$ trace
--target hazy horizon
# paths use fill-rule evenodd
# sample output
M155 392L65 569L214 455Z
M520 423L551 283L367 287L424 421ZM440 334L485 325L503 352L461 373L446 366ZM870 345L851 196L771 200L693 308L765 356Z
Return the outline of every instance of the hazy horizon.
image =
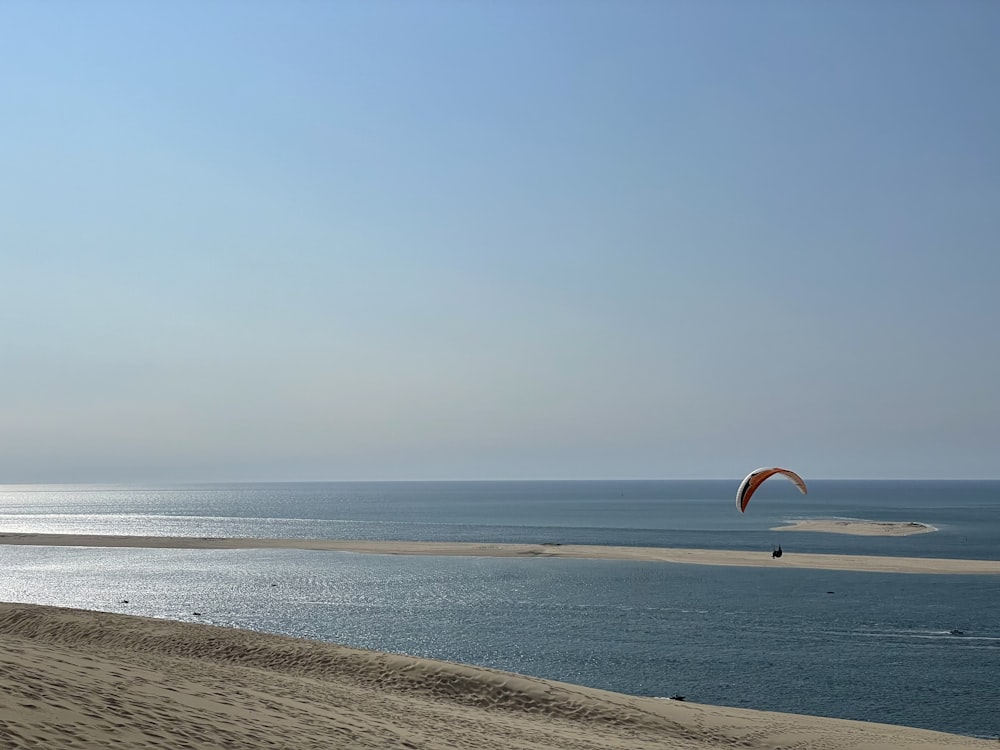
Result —
M782 464L809 478L1000 479L1000 147L1000 4L978 0L871 3L582 1L281 3L277 2L133 3L91 2L0 4L3 166L0 170L0 393L0 484L258 481L738 478L757 466Z
M687 482L721 484L733 484L734 491L743 477L726 477L614 478L525 478L403 479L321 479L303 480L299 479L243 480L159 480L104 482L99 481L81 482L16 482L0 484L0 492L47 492L128 489L141 489L182 491L209 488L305 485L339 485L488 484L606 483L615 485L628 484ZM818 483L832 483L941 484L1000 484L1000 478L944 478L881 477L871 478L841 477L808 477L808 483L812 486Z

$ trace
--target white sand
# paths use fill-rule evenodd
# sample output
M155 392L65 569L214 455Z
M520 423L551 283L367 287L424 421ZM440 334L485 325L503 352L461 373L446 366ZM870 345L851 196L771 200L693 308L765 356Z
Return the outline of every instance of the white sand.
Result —
M0 604L0 746L7 748L121 748L125 749L266 748L353 750L397 748L503 750L697 750L719 748L822 750L943 750L949 748L997 748L996 742L888 725L772 713L630 696L479 668L212 626L21 604Z
M772 528L773 531L799 531L833 533L838 533L867 536L906 536L937 531L936 527L916 522L895 522L837 519L827 520L799 520L786 525Z
M1000 575L1000 560L980 560L796 553L787 549L780 559L772 559L770 549L763 551L716 550L558 544L505 544L434 542L404 542L280 539L72 535L47 534L1 534L0 544L56 546L125 547L202 549L251 549L280 548L382 554L500 557L553 557L780 568L795 568L902 573Z

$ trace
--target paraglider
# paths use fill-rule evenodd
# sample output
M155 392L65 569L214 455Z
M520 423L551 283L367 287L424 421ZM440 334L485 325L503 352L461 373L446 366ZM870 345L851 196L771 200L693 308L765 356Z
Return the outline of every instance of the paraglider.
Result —
M807 494L807 489L804 480L796 473L787 469L775 467L758 468L745 477L739 487L736 498L736 504L741 513L745 511L752 496L763 482L773 475L782 474L795 484L802 494Z

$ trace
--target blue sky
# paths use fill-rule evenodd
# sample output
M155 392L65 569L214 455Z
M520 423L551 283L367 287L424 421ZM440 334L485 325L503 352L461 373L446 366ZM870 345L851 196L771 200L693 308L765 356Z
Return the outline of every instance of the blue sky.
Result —
M1000 478L1000 6L992 0L724 1L471 0L344 2L12 2L0 3L0 315L0 482L514 478L735 478L760 465L787 465L807 477Z

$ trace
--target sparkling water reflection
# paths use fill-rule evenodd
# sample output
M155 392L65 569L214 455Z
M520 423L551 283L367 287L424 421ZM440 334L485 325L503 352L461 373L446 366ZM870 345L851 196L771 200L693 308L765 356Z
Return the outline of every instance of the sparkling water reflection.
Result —
M681 692L692 701L900 723L968 734L989 735L996 731L1000 641L1000 601L995 580L977 576L916 576L804 570L760 571L752 569L582 560L407 557L279 550L227 551L0 547L0 562L5 570L0 598L202 622L332 641L357 646L483 665L634 694L660 696Z
M997 736L1000 725L1000 579L983 576L931 576L713 567L587 560L400 557L283 550L231 551L55 548L0 546L0 599L87 608L248 628L488 666L641 695L685 694L692 701L890 722L983 736ZM753 514L734 511L734 482L337 483L333 484L196 486L177 488L10 488L0 491L0 533L21 532L578 543L748 549L767 555L778 537L786 551L1000 559L1000 482L818 482L811 482L808 499L783 482L754 499ZM940 528L937 533L898 538L772 532L771 527L796 518L831 517L924 522Z

